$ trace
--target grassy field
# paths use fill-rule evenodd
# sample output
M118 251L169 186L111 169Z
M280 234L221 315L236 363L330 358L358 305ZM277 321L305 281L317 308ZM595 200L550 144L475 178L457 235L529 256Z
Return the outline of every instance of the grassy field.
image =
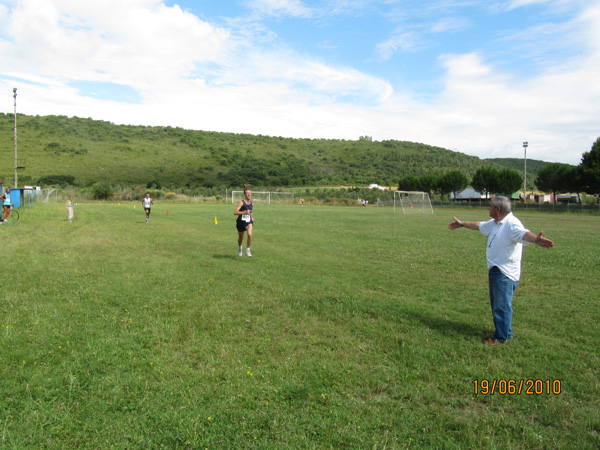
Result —
M533 246L525 247L522 280L515 299L514 340L502 346L486 347L480 341L492 327L485 263L485 238L475 231L446 229L454 214L465 220L485 220L488 210L437 210L435 215L394 216L391 208L256 206L253 258L238 258L232 205L188 205L157 202L147 225L141 204L81 203L75 207L75 223L68 224L63 203L21 208L21 221L2 224L4 278L0 308L0 449L442 449L598 449L600 445L600 383L598 279L600 272L599 216L519 212L520 219L535 233L541 228L557 244L551 251ZM483 380L496 381L495 394L482 394ZM523 379L522 393L498 393L517 386Z

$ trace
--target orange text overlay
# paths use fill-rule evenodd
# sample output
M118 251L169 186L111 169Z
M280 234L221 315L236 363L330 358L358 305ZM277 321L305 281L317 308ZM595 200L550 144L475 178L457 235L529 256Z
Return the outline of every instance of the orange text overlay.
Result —
M557 395L561 393L561 380L546 380L538 379L534 380L530 379L526 380L502 379L496 379L490 380L482 379L473 381L475 395L492 395L496 394L505 395Z

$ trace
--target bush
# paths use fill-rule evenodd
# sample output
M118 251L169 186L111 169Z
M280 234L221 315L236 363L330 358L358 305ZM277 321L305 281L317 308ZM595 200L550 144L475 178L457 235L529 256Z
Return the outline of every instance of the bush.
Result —
M91 189L92 197L97 200L102 200L109 199L113 194L113 187L106 182L97 182L92 185Z
M146 194L150 194L150 197L153 199L160 199L163 197L164 193L162 190L158 189L146 189L144 193L141 198L145 197Z
M64 187L75 184L75 177L71 175L49 175L38 178L38 183L40 186L57 185Z

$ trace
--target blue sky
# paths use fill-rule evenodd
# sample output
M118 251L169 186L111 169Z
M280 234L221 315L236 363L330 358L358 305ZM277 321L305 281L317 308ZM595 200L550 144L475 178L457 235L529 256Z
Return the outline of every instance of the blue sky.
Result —
M91 2L68 0L0 0L0 112L13 112L12 88L18 87L18 111L25 114L83 116L124 124L167 125L206 130L308 138L356 139L365 134L377 140L393 139L421 142L481 157L523 157L522 141L529 141L528 158L577 164L600 133L600 3L580 0L322 0L247 0L231 1L199 0L95 0Z

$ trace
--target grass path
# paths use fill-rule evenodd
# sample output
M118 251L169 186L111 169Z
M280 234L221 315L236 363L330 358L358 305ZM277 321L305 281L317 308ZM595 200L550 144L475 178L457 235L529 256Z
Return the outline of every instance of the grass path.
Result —
M438 210L434 216L396 216L387 208L256 206L253 258L238 257L232 205L157 204L147 225L140 204L81 203L75 208L75 223L67 224L64 205L50 204L21 209L21 220L0 226L3 239L5 278L0 311L0 449L138 449L445 448L520 449L567 448L597 449L600 444L600 361L596 337L600 334L597 283L600 266L599 217L519 213L524 225L537 233L541 227L557 246L550 250L530 246L524 250L523 276L515 297L514 341L488 349L479 342L492 327L486 280L484 237L474 231L446 229L454 213L466 220L485 220L487 211ZM475 380L537 380L560 380L560 394L474 395Z

